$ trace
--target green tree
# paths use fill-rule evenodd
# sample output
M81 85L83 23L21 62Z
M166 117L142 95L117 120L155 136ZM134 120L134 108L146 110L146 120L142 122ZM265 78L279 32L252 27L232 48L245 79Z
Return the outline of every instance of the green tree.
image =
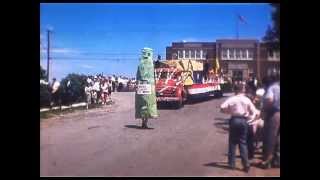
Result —
M51 95L49 86L45 84L40 84L40 107L46 107L50 106L50 103ZM46 79L47 75L45 70L41 67L41 64L40 66L40 80L42 80Z
M272 15L271 13L272 21L272 26L268 26L265 36L264 35L263 40L271 46L271 48L276 49L280 49L280 4L278 3L273 3L269 4L272 6Z
M51 94L49 90L49 86L45 84L40 84L40 108L43 107L48 107L50 106Z
M61 87L60 85L61 91L62 103L65 104L69 104L77 102L82 102L86 100L86 97L84 89L85 89L86 82L87 76L85 75L81 75L73 73L66 76L66 77L61 80ZM70 80L70 84L68 87L68 83Z

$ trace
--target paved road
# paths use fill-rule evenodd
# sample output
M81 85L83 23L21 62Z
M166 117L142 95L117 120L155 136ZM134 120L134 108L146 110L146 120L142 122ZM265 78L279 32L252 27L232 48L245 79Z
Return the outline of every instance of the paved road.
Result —
M141 122L134 119L134 93L117 93L113 95L116 103L111 106L85 111L78 111L66 115L54 117L49 119L41 120L41 140L40 153L41 176L248 176L279 176L279 169L265 170L254 168L247 175L240 170L232 171L226 168L227 136L227 130L226 115L219 113L216 107L226 98L215 99L189 104L180 110L160 109L160 118L150 121L151 129L145 130L139 128ZM241 168L239 158L237 167Z

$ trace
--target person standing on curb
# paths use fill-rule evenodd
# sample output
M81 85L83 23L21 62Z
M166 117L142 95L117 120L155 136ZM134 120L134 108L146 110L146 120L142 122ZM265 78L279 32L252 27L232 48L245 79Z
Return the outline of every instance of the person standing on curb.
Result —
M108 80L104 79L102 82L101 86L102 94L102 104L105 105L107 104L108 96Z
M91 84L87 82L85 87L86 101L86 109L89 109L89 105L91 104L92 100L92 94L91 96L92 92L91 93L92 89Z
M229 146L228 159L228 163L231 169L235 169L236 147L239 143L240 154L244 171L249 173L250 167L250 163L248 157L247 136L248 138L248 122L247 124L248 119L253 119L256 115L256 111L257 111L255 107L249 98L245 96L244 92L245 90L243 84L239 83L234 86L235 96L229 97L226 101L221 104L220 108L223 113L226 113L231 115L229 122Z
M251 98L253 98L252 101L255 106L257 110L256 118L248 121L249 125L248 142L248 154L249 160L252 160L254 158L254 154L257 147L258 147L259 139L261 135L261 131L263 128L264 122L262 118L261 111L262 105L262 98L265 92L263 88L262 90L261 88L256 91L256 95Z
M60 82L55 79L57 78L53 78L52 87L51 85L52 92L51 90L53 101L51 104L51 108L53 105L57 105L60 106L60 110L61 108L61 99L60 94L61 96L60 87Z
M271 166L276 167L280 167L280 86L279 75L272 75L270 79L271 79L271 85L267 89L264 99L263 107L265 114L264 138L263 145L263 161L260 165L264 168L270 168Z

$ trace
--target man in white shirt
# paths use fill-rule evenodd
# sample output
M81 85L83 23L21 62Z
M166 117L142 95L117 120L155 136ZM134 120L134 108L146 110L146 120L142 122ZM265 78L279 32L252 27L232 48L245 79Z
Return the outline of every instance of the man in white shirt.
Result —
M95 77L94 83L92 87L93 94L92 95L93 101L95 104L99 102L98 101L100 90L100 83L98 79L96 78Z
M248 149L247 145L248 129L248 120L253 119L256 115L257 111L255 107L249 98L245 96L244 91L244 85L240 83L234 86L235 95L229 98L223 103L222 103L220 107L222 112L226 113L231 115L231 118L229 122L229 146L228 159L228 163L231 169L235 169L236 146L239 144L241 158L243 167L245 172L248 172L250 168L250 164L248 158Z
M53 81L51 86L52 90L51 92L53 101L51 104L56 104L60 105L61 104L60 101L60 82L55 79L57 78L53 78Z
M53 78L52 87L52 93L53 93L57 92L60 86L60 82L55 79L57 78Z
M102 94L101 92L103 102L102 103L102 104L106 104L107 103L108 93L108 81L107 80L103 80L101 84L101 86Z
M91 90L92 92L92 87L90 83L87 83L85 87L86 100L86 102L87 100L86 105L87 110L90 104L91 104L92 99L92 95L90 94L92 94Z

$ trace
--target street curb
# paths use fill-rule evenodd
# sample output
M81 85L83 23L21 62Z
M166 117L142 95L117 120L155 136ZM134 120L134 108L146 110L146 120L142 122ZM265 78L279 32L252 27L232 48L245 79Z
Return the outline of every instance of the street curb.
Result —
M68 109L73 107L77 107L86 106L87 103L83 102L80 103L72 104L70 108L70 106L61 106L61 110L62 109ZM43 112L50 111L50 108L44 108L40 109L40 112ZM55 106L57 107L52 107L51 110L55 110L60 109L60 107Z

